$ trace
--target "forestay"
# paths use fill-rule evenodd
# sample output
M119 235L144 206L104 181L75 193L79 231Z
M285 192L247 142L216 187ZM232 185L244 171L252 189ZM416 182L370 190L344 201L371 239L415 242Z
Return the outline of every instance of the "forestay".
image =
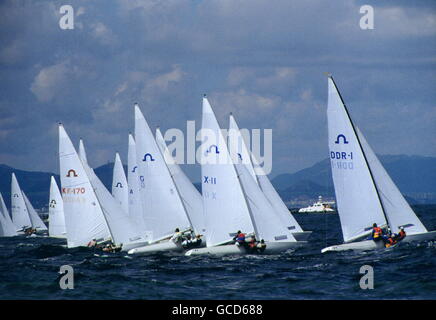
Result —
M201 140L202 144L200 148L201 156L202 189L203 203L206 222L206 242L208 247L218 245L230 241L238 230L249 233L254 231L247 205L237 175L235 168L228 152L227 145L213 111L207 99L203 97L203 102Z
M200 193L181 169L169 152L159 127L156 131L156 141L164 158L184 205L187 214L196 234L203 234L205 231L205 222L203 210L203 204L202 197Z
M68 247L86 246L90 240L94 239L101 240L110 238L110 233L101 208L81 161L70 139L64 129L62 125L59 125L59 145L60 175L64 206L65 219L67 234L67 243Z
M389 221L389 225L393 232L398 232L399 227L404 227L407 234L409 235L428 232L425 227L416 215L386 171L360 131L356 126L356 130L359 137L360 141L373 175L376 186L386 214Z
M153 235L153 240L161 239L170 236L174 233L175 228L182 230L187 229L191 227L180 198L158 146L148 125L137 103L135 106L135 132L137 155L137 161L139 170L140 178L144 179L144 183L141 187L141 196L144 213L145 222L147 229L152 231Z
M51 180L50 188L49 209L49 236L54 237L66 237L66 231L65 222L63 201L57 184L54 177L52 175Z
M341 223L344 241L352 241L369 233L374 222L381 226L386 224L386 222L381 204L373 181L350 118L347 112L346 108L332 79L329 76L328 83L328 107L327 111L328 119L328 133L330 157L338 211Z

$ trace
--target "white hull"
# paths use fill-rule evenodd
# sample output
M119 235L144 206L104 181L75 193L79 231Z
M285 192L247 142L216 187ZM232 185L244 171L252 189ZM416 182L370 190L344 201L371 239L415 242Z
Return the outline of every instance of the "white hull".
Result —
M134 248L128 251L128 254L141 255L146 254L150 254L158 252L175 251L181 251L184 249L179 245L175 244L173 241L169 240L170 241L161 242ZM123 247L123 251L125 251L124 249Z
M142 241L144 242L138 242L123 244L122 247L121 251L126 252L130 251L131 250L135 250L133 249L143 247L148 245L148 242L146 241Z
M436 240L436 229L435 231L431 231L423 233L414 234L410 235L406 234L406 237L401 241L403 242L422 241Z
M312 231L304 231L302 232L293 232L292 234L298 242L299 241L307 241L311 235L312 233Z
M362 241L349 243L346 243L338 245L327 247L321 250L321 253L323 253L331 251L337 251L358 250L371 250L384 248L384 243L385 242L381 241L376 242L372 240L366 240Z
M243 255L248 254L244 248L233 244L230 245L226 245L211 247L201 248L197 248L189 250L185 253L186 256L197 255L203 255L207 254L214 255ZM306 244L306 242L300 241L298 242L268 242L265 250L262 254L276 254L287 250L293 248L299 247L302 245Z

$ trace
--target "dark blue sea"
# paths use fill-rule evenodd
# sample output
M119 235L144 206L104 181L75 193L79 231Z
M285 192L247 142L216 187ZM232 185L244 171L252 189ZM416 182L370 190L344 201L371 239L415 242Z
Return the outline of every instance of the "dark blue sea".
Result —
M309 246L274 256L233 256L219 257L205 256L187 257L176 254L157 254L145 257L132 257L122 253L104 254L84 248L65 249L63 240L39 237L28 237L0 238L0 299L215 299L428 299L436 299L436 243L427 242L414 244L402 243L393 249L363 252L319 253L323 247L342 242L338 215L294 214L304 229L314 231ZM415 211L429 230L436 230L436 206L415 206ZM74 290L61 290L59 283L60 277L59 270L61 265L71 265L74 270ZM359 285L360 277L359 271L362 265L371 265L374 271L374 289L362 290Z

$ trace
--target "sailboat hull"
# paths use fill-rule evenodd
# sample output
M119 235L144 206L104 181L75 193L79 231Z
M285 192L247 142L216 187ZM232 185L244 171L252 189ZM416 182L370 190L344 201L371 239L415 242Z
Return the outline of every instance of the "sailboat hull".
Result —
M337 251L358 250L371 250L384 248L384 244L383 241L380 241L376 242L372 240L364 240L366 241L361 241L349 243L346 243L338 245L327 247L321 250L321 253L329 252L333 251Z
M128 251L128 254L137 255L141 255L152 254L158 252L177 251L181 251L184 249L179 245L178 245L172 241L164 241L166 242L161 242L143 246L132 249Z
M140 242L136 242L124 244L123 243L121 251L126 252L131 251L129 250L134 250L134 249L143 247L148 245L148 241L144 241Z
M312 233L312 231L303 231L301 232L296 232L292 233L292 234L297 241L307 241L311 235Z
M422 241L436 240L436 229L435 231L431 231L423 233L412 234L412 235L407 234L405 238L401 241L403 242Z
M249 254L243 247L232 244L230 245L226 245L213 247L199 248L188 250L185 254L186 256L199 255L216 255L220 256L225 255L244 255ZM265 251L261 254L277 254L286 250L299 247L307 243L308 242L302 241L296 242L272 242L266 243L267 245Z

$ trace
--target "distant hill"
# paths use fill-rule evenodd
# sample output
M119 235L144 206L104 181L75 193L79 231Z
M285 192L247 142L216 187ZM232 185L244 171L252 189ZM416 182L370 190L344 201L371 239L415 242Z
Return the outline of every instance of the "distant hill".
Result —
M432 157L397 155L383 155L379 157L382 163L410 204L427 204L436 203L436 158ZM325 159L308 168L304 169L292 174L280 174L271 181L285 202L296 200L310 200L315 199L320 195L326 198L334 198L334 192L329 160ZM46 172L23 171L4 165L0 165L0 190L9 209L10 206L10 196L11 174L15 173L22 189L28 196L35 208L41 208L47 206L49 195L50 176L54 175L59 185L59 176ZM113 163L108 163L95 169L97 175L108 189L111 191ZM195 182L195 187L201 191L201 183ZM126 174L128 169L124 166Z

